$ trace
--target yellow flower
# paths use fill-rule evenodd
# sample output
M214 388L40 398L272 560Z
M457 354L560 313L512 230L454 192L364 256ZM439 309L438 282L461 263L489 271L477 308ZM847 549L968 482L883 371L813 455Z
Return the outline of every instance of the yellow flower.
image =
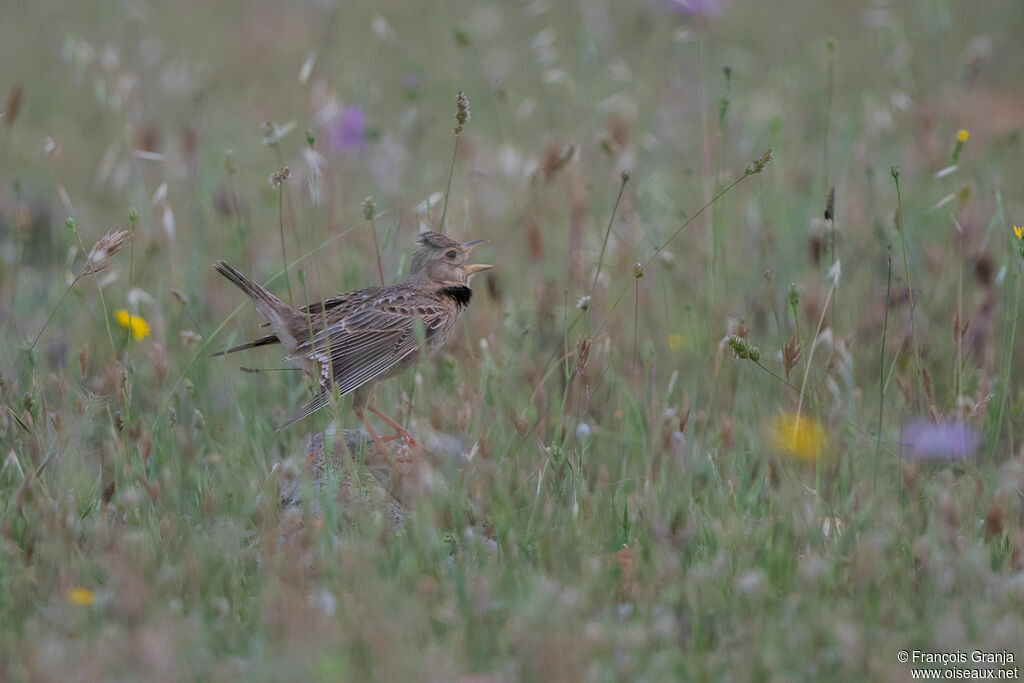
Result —
M969 136L969 132L965 129L962 128L957 131L956 135L956 139L958 143L963 143L967 141Z
M778 416L771 428L771 439L775 448L803 460L810 461L818 460L822 455L827 443L824 430L821 424L814 420L805 416L799 416L793 413Z
M1019 241L1024 239L1024 229L1020 226L1014 226L1013 229L1015 235Z
M115 311L115 317L118 324L123 327L129 330L135 339L140 340L148 336L150 331L148 323L141 317L136 315L132 315L126 310L120 309Z
M684 343L684 337L680 334L670 334L668 337L668 346L671 351L679 351L683 349Z
M95 600L95 595L94 591L81 587L75 587L66 591L65 597L69 603L80 606L89 606L93 604Z

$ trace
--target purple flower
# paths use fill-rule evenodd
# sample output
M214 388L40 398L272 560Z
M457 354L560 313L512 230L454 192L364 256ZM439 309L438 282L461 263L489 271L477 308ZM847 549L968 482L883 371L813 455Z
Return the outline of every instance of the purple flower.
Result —
M681 15L703 17L712 17L720 15L726 9L726 0L662 0L666 8L671 11Z
M336 120L330 127L330 139L334 148L339 151L360 150L366 144L366 126L365 115L361 106L345 106Z
M958 421L953 421L936 424L924 417L905 425L902 432L901 443L911 459L937 459L964 460L973 453L980 443L980 437L975 431Z

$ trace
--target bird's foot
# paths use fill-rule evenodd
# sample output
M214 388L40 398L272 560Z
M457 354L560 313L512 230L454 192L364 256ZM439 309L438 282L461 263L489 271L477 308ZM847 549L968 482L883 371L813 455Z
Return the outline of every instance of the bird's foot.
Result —
M397 434L385 438L390 441L401 441L396 447L392 449L392 456L398 464L407 465L422 457L423 451L419 444L412 438Z
M418 449L419 445L411 433L400 424L385 414L374 407L368 408L391 427L395 432L395 434L384 438L385 442L401 438L407 447L413 449Z
M418 449L419 445L413 436L406 430L402 429L401 432L381 438L386 442L400 439L407 448L414 449Z
M422 452L415 440L408 440L398 434L381 437L371 438L373 449L366 454L367 462L388 463L395 465L403 466L413 462L419 457ZM396 447L389 447L390 443L397 440L402 442Z

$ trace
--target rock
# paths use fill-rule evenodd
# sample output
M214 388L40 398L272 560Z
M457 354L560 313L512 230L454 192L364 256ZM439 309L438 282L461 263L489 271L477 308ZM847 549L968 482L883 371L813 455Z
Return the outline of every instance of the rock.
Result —
M340 508L346 516L365 515L385 517L391 520L393 530L398 531L404 526L408 508L422 493L446 486L433 464L455 463L459 469L469 458L462 438L418 425L413 428L419 448L411 449L399 441L388 442L389 456L383 456L375 452L367 433L357 430L341 430L342 439L337 439L338 429L333 424L325 430L308 435L302 459L296 457L277 463L273 471L280 477L279 498L282 508L302 508L304 487L313 494L308 502L309 511L316 518L323 517L320 496L324 486L335 487Z

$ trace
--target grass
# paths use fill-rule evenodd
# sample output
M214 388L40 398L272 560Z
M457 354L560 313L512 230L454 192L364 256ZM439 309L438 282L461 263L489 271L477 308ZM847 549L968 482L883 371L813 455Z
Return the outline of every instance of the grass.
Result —
M0 8L0 99L20 85L0 124L0 489L0 679L511 680L909 680L899 650L1009 652L1024 659L1024 461L1019 440L1024 412L1016 337L1022 262L1012 227L1023 223L1020 75L1024 58L1005 0L978 6L920 0L861 8L791 0L784 11L738 0L712 16L692 16L657 3L491 5L461 1L427 9L396 2L295 7L234 4L87 8L30 4ZM417 431L458 434L472 457L431 459L432 485L407 486L401 525L360 455L314 482L304 462L306 436L331 424L329 410L278 434L273 428L310 398L310 383L267 348L210 360L209 353L260 335L255 309L209 266L222 257L283 296L294 273L308 300L403 277L420 226L441 227L457 239L489 239L473 256L498 266L473 280L475 295L455 338L440 355L378 388L377 405ZM917 419L964 427L980 441L967 457L936 457L908 438ZM73 284L87 248L110 229L132 227L133 239L103 272ZM111 317L120 308L147 321L151 334L136 340ZM463 90L473 119L452 139L453 100ZM334 131L341 106L361 108L365 127ZM836 215L821 223L822 189L836 186ZM772 164L744 182L744 168L771 146ZM283 509L278 493L295 485L301 504ZM285 133L264 147L262 121ZM833 252L841 261L841 286L828 275ZM727 66L723 101L696 95L717 89ZM274 188L267 178L287 167L292 179ZM343 399L337 419L358 426ZM883 169L900 168L898 189Z

